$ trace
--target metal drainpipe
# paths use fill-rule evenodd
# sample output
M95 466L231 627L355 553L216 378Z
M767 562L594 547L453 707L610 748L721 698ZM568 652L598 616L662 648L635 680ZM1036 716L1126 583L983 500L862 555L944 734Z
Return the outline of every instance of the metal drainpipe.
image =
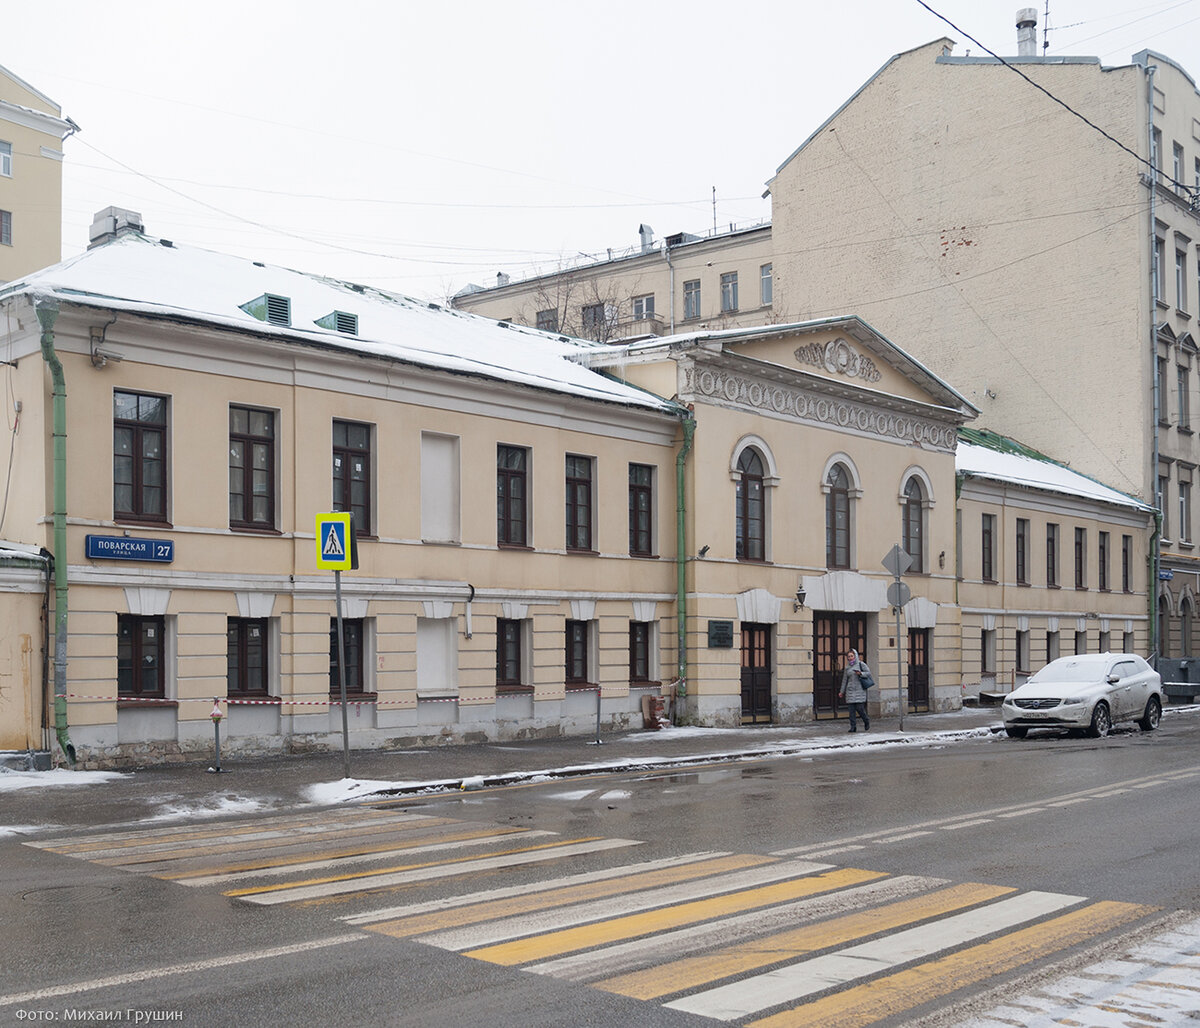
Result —
M1158 169L1163 155L1154 153L1154 77L1155 67L1147 62L1146 69L1147 75L1148 149L1153 158L1149 186L1150 295L1149 300L1151 378L1153 385L1153 410L1152 421L1153 447L1150 485L1157 513L1150 555L1151 579L1148 591L1150 628L1149 652L1155 655L1154 666L1158 664L1159 625L1157 620L1160 561L1160 535L1163 511L1163 497L1158 490L1160 445L1159 424L1162 399L1159 388L1157 348L1156 312L1158 277L1165 275L1165 269L1158 267L1156 276L1156 194Z
M54 682L54 705L56 738L69 764L74 765L76 758L75 749L68 736L66 689L68 600L66 545L66 396L63 368L54 350L54 325L60 308L54 298L36 297L34 306L41 328L41 353L51 372L53 387L54 541L55 613Z
M676 461L677 519L676 559L677 569L678 674L676 687L675 724L680 724L680 702L686 699L688 666L687 655L687 629L686 566L687 560L686 527L685 463L692 446L695 429L695 420L690 411L682 423L683 433L683 442Z

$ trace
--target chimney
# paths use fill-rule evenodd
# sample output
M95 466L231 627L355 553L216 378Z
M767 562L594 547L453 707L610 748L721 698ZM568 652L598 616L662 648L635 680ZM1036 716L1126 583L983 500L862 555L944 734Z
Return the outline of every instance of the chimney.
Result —
M1026 8L1017 10L1016 17L1018 56L1025 57L1032 57L1037 56L1037 10L1033 8Z
M640 238L641 253L647 253L651 251L653 247L653 228L645 224L640 224L638 230Z
M496 277L497 281L496 283L497 287L506 286L510 281L510 276L503 272L498 272Z
M144 233L144 228L140 213L114 206L110 206L96 214L90 228L88 249L110 242L130 232Z

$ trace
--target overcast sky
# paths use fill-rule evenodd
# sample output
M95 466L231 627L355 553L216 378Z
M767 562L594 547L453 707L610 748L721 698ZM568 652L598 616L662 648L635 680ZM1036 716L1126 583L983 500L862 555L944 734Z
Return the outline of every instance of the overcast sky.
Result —
M660 237L681 230L703 232L717 225L749 224L771 216L763 185L796 147L892 55L948 35L958 55L984 53L966 34L1003 56L1015 54L1015 9L1038 8L1040 50L1046 0L926 0L953 28L915 0L739 0L573 0L343 1L211 0L199 4L152 0L13 0L5 4L0 63L53 99L82 129L65 145L63 256L83 251L93 214L111 203L140 211L150 235L430 298L442 298L472 281L490 285L499 269L517 276L554 269L563 259L631 247L643 221ZM1141 48L1158 49L1200 77L1200 0L1051 0L1049 55L1087 55L1123 65Z

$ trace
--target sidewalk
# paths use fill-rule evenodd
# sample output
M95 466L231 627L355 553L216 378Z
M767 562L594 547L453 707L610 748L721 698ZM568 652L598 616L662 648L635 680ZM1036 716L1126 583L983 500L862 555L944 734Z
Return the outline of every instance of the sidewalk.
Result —
M813 722L802 725L725 729L669 728L602 735L599 746L594 736L395 750L351 750L349 780L344 779L342 752L222 760L222 774L211 773L207 762L139 768L127 773L54 771L29 773L22 782L9 777L16 772L0 772L0 790L4 811L0 833L24 835L97 825L167 823L205 817L271 812L371 797L410 796L552 778L565 778L603 770L615 771L829 751L833 749L908 745L986 736L1000 730L999 708L965 708L954 713L905 715L903 733L896 718L874 719L871 731L849 736L846 720Z

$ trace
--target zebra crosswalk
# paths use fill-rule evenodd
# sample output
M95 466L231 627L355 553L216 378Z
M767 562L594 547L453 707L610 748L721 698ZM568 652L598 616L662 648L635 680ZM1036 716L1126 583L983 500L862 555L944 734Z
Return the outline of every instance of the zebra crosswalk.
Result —
M26 843L43 850L196 888L211 888L238 902L264 907L333 905L331 916L345 928L405 940L719 1021L749 1025L867 1025L931 1003L953 1003L997 975L1017 973L1135 926L1154 923L1157 908L1067 894L842 866L806 856L705 851L655 856L641 840L560 834L384 808L359 807L187 827L156 827Z

